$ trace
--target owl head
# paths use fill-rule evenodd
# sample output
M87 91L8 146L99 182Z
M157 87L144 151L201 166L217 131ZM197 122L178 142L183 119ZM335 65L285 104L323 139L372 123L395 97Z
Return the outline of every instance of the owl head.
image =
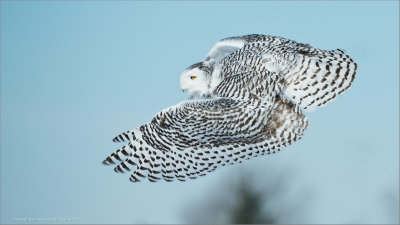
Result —
M207 65L203 61L192 65L185 70L182 74L180 80L180 87L183 91L188 93L190 99L195 98L201 98L206 96L210 94L210 88L212 69Z

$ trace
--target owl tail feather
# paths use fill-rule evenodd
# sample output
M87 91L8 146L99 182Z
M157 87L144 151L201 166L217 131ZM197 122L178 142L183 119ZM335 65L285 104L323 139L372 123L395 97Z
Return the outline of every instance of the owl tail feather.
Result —
M273 140L277 140L284 146L288 146L302 138L303 134L305 130L309 124L309 120L302 112L301 108L297 105L288 99L281 96L277 96L275 100L274 109L271 114L267 123L267 127L270 131Z

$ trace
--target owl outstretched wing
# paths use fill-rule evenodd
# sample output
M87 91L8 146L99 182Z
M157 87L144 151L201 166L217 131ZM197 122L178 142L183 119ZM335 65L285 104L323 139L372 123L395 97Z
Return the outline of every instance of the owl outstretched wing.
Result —
M273 153L301 138L308 124L308 120L301 112L297 106L287 99L277 96L273 103L256 100L248 100L228 98L223 98L208 100L190 100L164 110L157 114L151 122L143 125L136 129L118 135L113 142L128 141L126 145L105 159L103 163L108 164L121 163L115 167L115 172L125 172L133 170L130 180L134 182L147 178L151 181L157 181L161 179L168 181L176 179L183 181L189 178L195 178L199 176L203 176L221 166L238 163L243 160L261 155Z
M307 44L298 43L294 41L280 37L265 35L258 35L254 34L224 39L218 42L212 49L206 58L210 61L216 60L221 67L219 76L223 77L227 77L250 71L260 72L267 71L278 73L286 82L283 93L289 97L301 107L307 111L313 111L317 108L325 105L349 88L355 79L357 66L353 59L340 49L330 51L314 48ZM229 46L235 46L231 49ZM225 51L229 49L232 51Z
M219 41L214 45L207 55L205 59L205 61L218 61L229 55L234 52L243 48L246 44L258 41L260 41L264 40L263 38L267 35L250 34L252 35L248 35L232 37L226 38Z

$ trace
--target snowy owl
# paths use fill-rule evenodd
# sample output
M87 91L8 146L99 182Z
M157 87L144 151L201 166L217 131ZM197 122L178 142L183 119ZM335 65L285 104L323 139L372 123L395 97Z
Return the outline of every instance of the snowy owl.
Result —
M223 81L227 78L244 72L253 71L257 72L268 71L276 73L283 79L284 85L283 94L288 97L305 110L309 112L313 111L318 107L324 106L350 87L355 77L357 65L344 51L339 49L328 51L314 48L307 44L303 44L284 38L273 36L252 34L248 35L223 39L217 42L206 57L205 61L190 66L181 76L180 86L182 90L187 91L190 98L210 96L219 85Z
M152 182L160 180L172 181L176 179L180 181L203 176L221 166L235 164L254 157L277 152L301 138L309 122L308 118L302 113L302 109L310 111L329 102L345 90L349 88L354 79L357 65L343 50L324 51L283 38L264 35L247 35L224 39L216 43L203 62L197 63L186 69L181 76L180 87L189 94L189 99L156 114L152 121L133 130L122 133L114 138L114 142L129 142L113 153L102 162L106 165L120 163L113 169L117 172L133 171L129 180L136 182L146 178Z

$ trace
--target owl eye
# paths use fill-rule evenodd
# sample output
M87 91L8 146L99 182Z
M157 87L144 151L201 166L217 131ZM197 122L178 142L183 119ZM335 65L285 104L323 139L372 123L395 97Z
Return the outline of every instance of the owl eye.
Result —
M195 78L196 80L196 76L191 76L190 79L194 80Z

